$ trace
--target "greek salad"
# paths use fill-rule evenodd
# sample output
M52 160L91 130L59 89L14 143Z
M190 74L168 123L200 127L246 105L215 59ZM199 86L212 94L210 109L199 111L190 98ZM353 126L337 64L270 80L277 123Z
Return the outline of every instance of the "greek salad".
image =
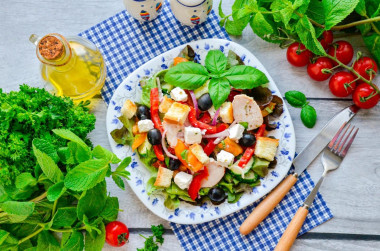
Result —
M271 118L280 116L283 111L283 101L266 87L268 80L264 73L251 66L246 66L238 55L230 50L227 56L220 50L210 50L206 56L204 65L198 62L195 51L187 45L178 56L174 58L172 66L168 69L156 73L153 77L141 80L142 95L139 102L126 100L121 110L120 120L124 127L112 131L111 135L118 144L127 144L139 155L140 159L152 174L151 178L147 183L148 194L159 191L165 194L165 206L170 209L176 209L182 200L198 206L209 200L214 204L220 204L227 200L230 203L236 203L245 192L260 184L260 177L266 177L269 168L276 166L276 154L279 140L267 135L268 131L276 129L276 124L271 123Z

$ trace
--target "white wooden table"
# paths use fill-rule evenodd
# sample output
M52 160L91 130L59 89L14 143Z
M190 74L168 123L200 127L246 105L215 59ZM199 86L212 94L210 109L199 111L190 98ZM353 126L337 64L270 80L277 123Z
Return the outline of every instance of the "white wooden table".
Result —
M320 189L335 217L306 234L295 242L294 250L380 250L380 137L379 133L380 117L380 105L369 111L361 111L352 122L361 128L357 138L346 159L338 170L330 174ZM0 87L7 91L18 89L18 85L24 83L35 86L43 86L39 73L39 64L34 52L35 48L28 40L30 34L34 33L42 35L53 32L57 32L66 35L76 34L124 9L122 0L63 0L0 0ZM338 99L330 94L327 83L312 82L307 76L305 68L296 68L289 65L286 60L286 51L263 41L247 29L243 37L232 39L248 48L263 63L282 93L293 89L303 91L318 112L318 121L314 129L308 129L303 126L299 117L299 109L289 108L295 126L298 153L308 142L336 112L351 104L351 99ZM167 221L160 219L144 207L128 186L124 192L119 189L110 181L109 191L120 198L120 206L124 211L119 214L119 219L127 224L131 231L129 244L116 250L132 250L143 246L143 239L138 234L147 234L151 225L162 223L168 230L161 250L182 250ZM106 104L100 99L95 99L93 110L97 117L96 128L89 136L94 143L109 148L105 126ZM355 49L367 52L359 35L344 37L353 44ZM318 158L308 169L315 181L322 172L322 167ZM223 0L223 9L229 14L233 0ZM220 0L214 0L215 10ZM104 250L114 250L106 245Z

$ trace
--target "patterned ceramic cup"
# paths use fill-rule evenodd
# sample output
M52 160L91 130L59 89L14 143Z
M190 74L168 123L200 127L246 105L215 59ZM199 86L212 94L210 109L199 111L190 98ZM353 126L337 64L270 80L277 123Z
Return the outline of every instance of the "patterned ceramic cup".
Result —
M171 9L175 17L179 21L184 25L190 26L194 26L202 23L207 20L208 14L212 11L212 6L213 0L171 0L170 3Z
M137 20L142 21L151 21L155 19L159 14L162 8L163 2L163 0L123 0L127 11L132 16Z

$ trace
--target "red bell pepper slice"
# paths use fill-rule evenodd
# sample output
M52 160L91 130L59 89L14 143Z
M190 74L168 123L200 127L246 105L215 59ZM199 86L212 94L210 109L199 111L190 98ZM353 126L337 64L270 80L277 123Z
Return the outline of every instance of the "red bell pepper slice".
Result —
M150 108L151 114L151 119L154 124L155 128L159 130L162 134L164 132L163 128L162 123L159 116L159 93L158 88L152 88L150 93L150 97L151 109Z
M223 123L219 124L217 124L216 129L216 133L222 132L222 131L226 130L229 126L227 124Z
M255 144L252 146L248 147L245 151L238 164L238 166L244 168L245 166L250 160L254 154L255 150L255 146L257 144ZM256 138L263 136L265 132L266 125L264 124L262 125L261 125L256 134Z
M199 121L204 123L209 124L212 122L212 119L209 113L207 111L203 113L202 112L202 116L199 120Z
M190 107L190 111L188 117L190 124L194 127L200 128L202 130L206 130L206 132L210 134L214 134L217 133L217 128L216 126L212 126L197 120L196 113L195 109L192 107Z
M217 144L214 143L215 139L210 139L207 144L203 149L205 153L205 154L209 156L214 150L217 145Z
M195 175L189 187L188 192L189 195L192 200L194 200L197 198L199 191L201 187L201 181L209 176L209 175L206 165L203 170L199 171L196 176Z
M164 153L163 155L163 150L161 145L153 145L153 149L158 160L163 161L165 160Z

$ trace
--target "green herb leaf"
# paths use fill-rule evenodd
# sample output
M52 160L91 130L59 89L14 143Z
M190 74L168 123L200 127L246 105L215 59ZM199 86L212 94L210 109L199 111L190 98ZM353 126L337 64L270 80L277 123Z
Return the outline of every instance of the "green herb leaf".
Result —
M54 201L60 198L66 191L67 190L65 186L63 181L62 181L55 184L50 187L49 188L47 192L47 199L50 201Z
M25 188L29 186L35 186L37 184L37 180L31 175L33 174L27 173L23 173L18 176L17 176L15 184L17 189L21 189Z
M120 162L121 161L115 154L99 145L95 147L92 152L93 156L94 157L98 159L105 159L109 161L113 164L116 164Z
M38 235L37 246L37 251L60 251L60 246L58 242L52 234L51 234L47 231L43 231Z
M259 12L258 13L254 15L254 16L250 21L250 25L254 33L266 41L271 42L278 42L269 38L269 34L270 35L274 33L274 30L272 26L269 22L264 16L264 15Z
M291 106L296 107L302 107L307 102L306 97L302 92L296 91L289 91L285 93L285 97L287 101L288 101Z
M276 0L271 4L271 8L273 12L274 11L273 15L274 19L276 22L280 22L280 21L284 24L286 28L289 28L289 23L292 17L294 10L295 10L291 1L287 0Z
M360 0L323 0L322 3L324 12L325 20L325 30L329 30L334 26L340 22L350 14L354 10L357 5L359 1Z
M95 234L97 235L93 237L90 233L86 232L85 241L85 251L101 251L103 248L105 241L105 227L103 222L101 222L98 227L100 230L101 231L100 234Z
M106 220L112 222L110 221L115 221L117 218L119 210L119 202L117 197L107 197L104 208L100 214L100 218L101 217Z
M269 81L265 74L259 70L251 66L239 65L235 66L230 69L225 73L225 77L234 88L239 89L251 89L267 83L269 82Z
M46 140L40 139L39 140L38 138L33 140L33 145L38 149L45 153L53 159L56 163L59 161L59 157L57 153L57 152L54 147L50 142Z
M113 179L115 183L120 189L125 190L125 186L124 182L120 176L116 175L112 175L112 179Z
M248 129L248 122L239 122L240 126L241 125L246 129Z
M84 247L84 238L82 233L80 232L74 231L70 236L70 237L62 248L61 251L82 251Z
M366 46L375 58L378 63L380 62L380 35L379 35L376 33L373 34L368 36L363 36L363 39ZM380 9L380 4L379 7Z
M173 210L179 207L180 203L180 201L177 196L174 196L174 198L170 197L172 196L166 195L165 201L164 202L164 206L170 210Z
M80 145L84 148L88 148L87 144L80 138L72 132L70 130L64 129L54 129L53 131L56 135L60 136L60 137L65 139L76 143Z
M104 181L97 185L93 188L88 190L83 193L79 200L77 208L77 212L78 218L82 220L83 219L83 215L85 215L90 219L93 217L98 216L102 211L105 205L107 199L107 195L106 184Z
M8 217L11 223L13 223L20 222L24 220L33 213L35 207L35 203L33 202L27 202L11 201L7 201L3 203L0 206L2 210L8 214Z
M221 18L225 18L227 16L223 13L222 6L222 0L219 2L218 11L218 13Z
M226 68L227 64L227 57L219 50L210 50L207 54L205 60L205 65L208 71L212 73L219 73L223 72Z
M56 183L62 180L63 180L64 177L62 172L52 158L38 149L33 145L33 151L38 163L46 177L49 178L52 182Z
M355 10L359 15L363 16L366 16L367 15L365 3L365 0L359 0L359 1L356 7L355 6Z
M76 208L74 207L63 207L59 208L53 217L52 222L53 224L51 225L57 228L64 227L70 227L77 219L77 215Z
M150 108L151 107L150 102L150 93L152 88L156 88L157 87L156 83L153 78L151 78L147 80L142 80L141 79L140 84L142 88L142 93L140 103L142 105L144 105Z
M297 23L296 27L296 31L301 41L309 50L315 54L320 55L325 55L326 53L319 41L317 39L314 27L313 26L308 19L307 16L303 16Z
M317 116L315 109L311 106L309 105L307 105L303 107L301 111L301 119L303 123L306 127L311 128L316 124Z
M205 67L197 63L191 62L184 62L173 67L166 73L165 78L165 82L181 88L189 90L193 90L198 88L204 84L208 78L208 73Z
M221 78L219 79L211 79L209 85L209 92L213 105L216 110L221 106L228 97L230 93L230 84L227 78Z
M236 36L241 36L244 29L249 22L249 18L247 23L243 22L235 21L228 19L226 19L225 26L226 31L231 35Z
M10 232L8 232L4 230L0 229L0 244L1 246L10 234L8 233Z
M185 160L187 163L187 160L188 150L183 150L181 153L181 158Z
M94 187L95 185L104 180L108 170L110 170L109 161L101 159L92 159L81 163L71 170L67 174L64 181L66 187L72 190L77 191L83 191Z

